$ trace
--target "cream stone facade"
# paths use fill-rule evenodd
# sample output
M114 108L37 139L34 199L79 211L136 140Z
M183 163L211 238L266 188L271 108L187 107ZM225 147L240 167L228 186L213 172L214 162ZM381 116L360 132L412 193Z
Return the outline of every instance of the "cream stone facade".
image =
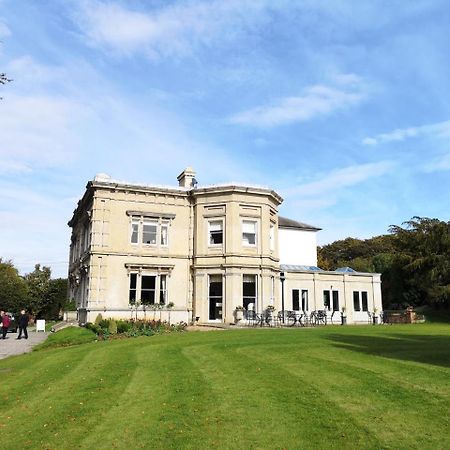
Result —
M237 184L197 187L194 170L188 168L178 176L179 187L138 185L114 180L102 173L88 183L69 224L72 229L69 272L70 295L77 303L80 322L94 321L99 312L105 317L125 318L136 317L156 317L164 320L206 323L214 322L235 323L236 306L261 312L271 304L280 311L284 302L286 309L302 308L297 295L309 298L305 310L334 308L338 294L339 311L343 306L353 312L353 291L364 292L364 310L347 315L350 323L367 321L367 310L381 309L380 275L315 271L314 267L317 260L315 233L320 229L279 217L277 210L283 199L271 189ZM280 265L279 241L283 238L283 248L290 250L285 262L298 265ZM327 289L332 301L326 304ZM280 284L280 272L286 279ZM155 305L161 305L155 312Z

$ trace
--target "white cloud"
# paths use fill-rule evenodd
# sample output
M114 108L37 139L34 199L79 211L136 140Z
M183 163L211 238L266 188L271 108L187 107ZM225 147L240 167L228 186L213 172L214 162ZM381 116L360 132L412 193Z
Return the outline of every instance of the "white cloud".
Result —
M367 95L360 81L356 82L354 76L351 80L347 80L338 87L320 85L316 85L306 88L301 96L282 98L271 105L261 106L236 114L230 118L230 123L266 128L298 122L308 121L318 116L326 115L341 109L356 105L363 101Z
M23 171L30 167L54 167L68 162L72 154L72 146L76 137L72 134L71 129L81 113L80 105L66 98L50 96L26 96L22 97L10 95L2 103L2 119L0 123L0 134L2 141L0 148L0 166L5 170Z
M372 178L386 174L392 169L393 163L389 161L381 161L381 162L356 165L334 170L328 173L320 175L317 180L287 189L281 192L284 197L300 195L303 197L315 197L326 196L330 194L334 195L340 189L353 186L364 182Z
M82 31L88 38L89 44L127 54L138 52L143 52L153 57L173 55L185 55L191 53L193 47L209 44L216 39L230 39L239 34L241 28L251 28L251 21L248 17L254 13L263 12L266 1L235 0L204 2L193 1L170 5L150 12L143 12L129 9L117 3L98 1L84 1L83 6L75 16L75 20Z
M424 136L449 137L450 135L450 119L449 121L439 122L438 123L400 129L396 129L390 132L379 134L373 137L367 137L361 142L365 145L373 146L386 143L403 141L409 138Z
M0 158L0 174L24 173L26 173L31 172L31 168L24 163L6 159L2 160Z
M11 31L10 30L6 24L2 22L0 22L0 39L2 39L10 36L11 35Z
M435 172L442 171L446 171L450 170L450 154L445 154L438 158L436 158L430 162L426 164L423 168L424 172L430 173Z

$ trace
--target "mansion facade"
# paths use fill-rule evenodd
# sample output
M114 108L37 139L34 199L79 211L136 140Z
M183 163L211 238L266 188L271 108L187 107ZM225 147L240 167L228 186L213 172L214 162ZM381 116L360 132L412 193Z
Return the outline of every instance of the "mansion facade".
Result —
M348 323L367 323L368 313L382 310L380 274L356 273L351 270L323 271L317 267L316 233L321 229L303 223L280 217L277 210L283 200L275 191L261 187L232 184L198 187L193 169L187 168L178 177L178 187L150 186L117 181L104 174L99 174L90 182L69 223L72 230L69 270L69 296L76 301L80 323L93 322L98 314L114 318L149 317L156 304L160 308L157 316L167 320L169 315L172 322L233 323L237 306L261 312L271 304L278 311L283 309L303 311L326 310L331 317L337 317L344 307Z

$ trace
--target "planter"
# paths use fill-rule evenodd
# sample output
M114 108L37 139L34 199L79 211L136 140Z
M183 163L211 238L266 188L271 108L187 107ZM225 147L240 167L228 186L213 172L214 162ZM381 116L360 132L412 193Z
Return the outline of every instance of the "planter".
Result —
M236 323L242 320L243 320L244 312L243 310L237 310L236 309L235 314Z
M373 325L377 325L378 323L378 318L379 320L378 316L373 316L372 321L373 319Z
M346 325L347 323L347 317L342 315L341 316L341 325Z

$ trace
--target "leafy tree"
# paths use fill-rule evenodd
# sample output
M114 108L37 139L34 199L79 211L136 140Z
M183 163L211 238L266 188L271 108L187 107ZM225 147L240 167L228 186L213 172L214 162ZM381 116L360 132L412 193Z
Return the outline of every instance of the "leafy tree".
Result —
M59 278L57 279L51 279L49 285L45 303L42 308L41 315L48 319L57 319L61 317L63 311L66 307L68 302L67 298L68 284L67 279Z
M385 307L403 307L407 305L431 305L450 306L450 223L434 219L418 217L414 217L400 226L394 225L389 228L390 235L384 235L365 240L350 238L334 242L320 248L318 254L319 266L327 270L332 270L342 266L349 266L359 271L377 272L382 274L382 294Z
M450 222L444 222L437 219L414 217L409 221L405 222L403 227L392 225L389 230L395 235L395 243L401 255L404 273L408 281L406 294L412 297L416 303L440 304L450 306Z
M51 268L44 266L41 268L40 264L36 264L34 271L26 275L25 275L28 291L28 306L33 315L34 314L40 316L47 306L50 289L51 279Z
M16 269L11 261L5 261L0 258L0 308L6 311L17 312L22 308L26 306L27 293L26 284L23 278L19 274L18 270Z

